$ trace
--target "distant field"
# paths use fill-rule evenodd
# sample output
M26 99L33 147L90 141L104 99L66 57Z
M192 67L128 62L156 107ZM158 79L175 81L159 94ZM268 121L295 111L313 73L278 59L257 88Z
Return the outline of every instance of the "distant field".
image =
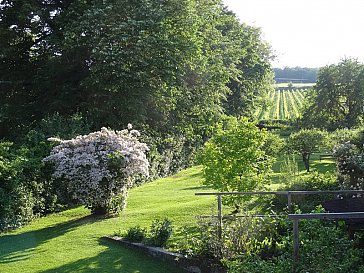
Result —
M269 106L265 109L260 109L256 114L258 120L287 120L294 119L300 116L300 111L303 105L304 97L304 90L276 90L271 92L268 96L269 100Z
M293 87L299 87L297 88L307 87L309 88L314 86L317 83L293 83ZM278 84L274 84L275 88L280 88L284 87L282 88L288 87L288 84L290 83L276 83Z

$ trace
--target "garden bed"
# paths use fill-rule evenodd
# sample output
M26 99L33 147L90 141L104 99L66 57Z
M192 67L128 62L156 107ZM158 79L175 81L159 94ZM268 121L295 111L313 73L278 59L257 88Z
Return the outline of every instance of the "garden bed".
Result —
M135 243L127 241L117 236L106 236L102 238L116 242L128 248L143 252L151 256L172 264L182 269L186 272L191 273L225 273L226 270L217 265L201 260L185 256L181 254L170 252L166 250L159 247L146 246L146 245L139 243Z

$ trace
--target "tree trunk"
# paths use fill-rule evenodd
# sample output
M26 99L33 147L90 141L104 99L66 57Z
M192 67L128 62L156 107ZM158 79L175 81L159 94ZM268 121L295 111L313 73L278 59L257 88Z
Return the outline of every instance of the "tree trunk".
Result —
M309 172L310 170L309 162L310 154L308 153L303 153L302 156L303 161L306 171Z
M94 207L96 208L92 208L91 212L93 213L91 214L98 215L106 215L108 211L106 207Z

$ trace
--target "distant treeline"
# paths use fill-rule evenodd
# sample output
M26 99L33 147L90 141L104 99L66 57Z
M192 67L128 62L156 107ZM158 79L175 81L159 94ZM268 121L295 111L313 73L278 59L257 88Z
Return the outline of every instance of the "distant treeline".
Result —
M276 83L294 82L305 83L312 83L316 82L317 76L318 68L296 67L285 67L283 68L274 68L275 78Z

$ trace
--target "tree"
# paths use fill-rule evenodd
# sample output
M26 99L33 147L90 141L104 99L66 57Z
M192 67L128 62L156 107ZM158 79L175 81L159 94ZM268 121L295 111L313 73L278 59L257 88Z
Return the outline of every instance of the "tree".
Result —
M228 27L235 30L235 35L239 35L241 38L241 53L238 64L236 65L238 72L237 76L231 78L228 84L230 91L224 104L225 113L238 117L243 116L253 117L255 110L264 104L266 100L266 96L273 87L273 73L270 62L273 58L270 47L262 38L261 29L243 24L238 26L234 25Z
M87 0L83 1L73 0L40 1L36 0L7 0L1 1L0 8L0 128L0 137L14 138L18 135L24 134L40 120L57 112L64 116L71 116L79 111L84 95L83 90L80 86L80 81L88 71L84 56L88 53L87 48L82 48L78 51L71 51L65 52L62 47L64 39L64 32L66 23L71 20L77 20L79 15L93 0ZM73 12L76 5L79 13Z
M123 209L126 204L126 199L128 190L133 184L133 178L137 175L148 175L148 163L145 153L148 149L146 145L138 141L139 132L135 130L112 131L102 127L101 131L96 132L69 140L49 139L55 141L60 141L60 144L54 147L50 155L43 160L55 164L55 170L52 176L56 179L63 179L67 184L67 188L74 199L85 205L97 214L104 214L108 212L114 212Z
M292 152L296 152L300 154L302 158L305 168L309 172L310 170L310 166L309 162L311 154L316 151L321 147L325 145L328 139L328 136L326 132L316 129L303 129L298 132L291 135L287 140L287 149Z
M215 132L212 138L206 143L202 155L203 173L205 180L203 183L219 191L250 191L260 189L266 180L266 173L270 170L272 161L270 157L266 155L263 149L266 138L266 132L258 129L254 123L250 122L245 118L237 119L233 117L226 117L225 120L217 124ZM227 197L223 202L231 204L238 204L242 197Z
M364 84L364 65L353 59L345 59L336 65L332 64L322 68L319 71L317 83L314 89L308 96L308 104L303 115L303 120L307 126L311 126L333 130L337 128L350 128L360 124L363 118Z

